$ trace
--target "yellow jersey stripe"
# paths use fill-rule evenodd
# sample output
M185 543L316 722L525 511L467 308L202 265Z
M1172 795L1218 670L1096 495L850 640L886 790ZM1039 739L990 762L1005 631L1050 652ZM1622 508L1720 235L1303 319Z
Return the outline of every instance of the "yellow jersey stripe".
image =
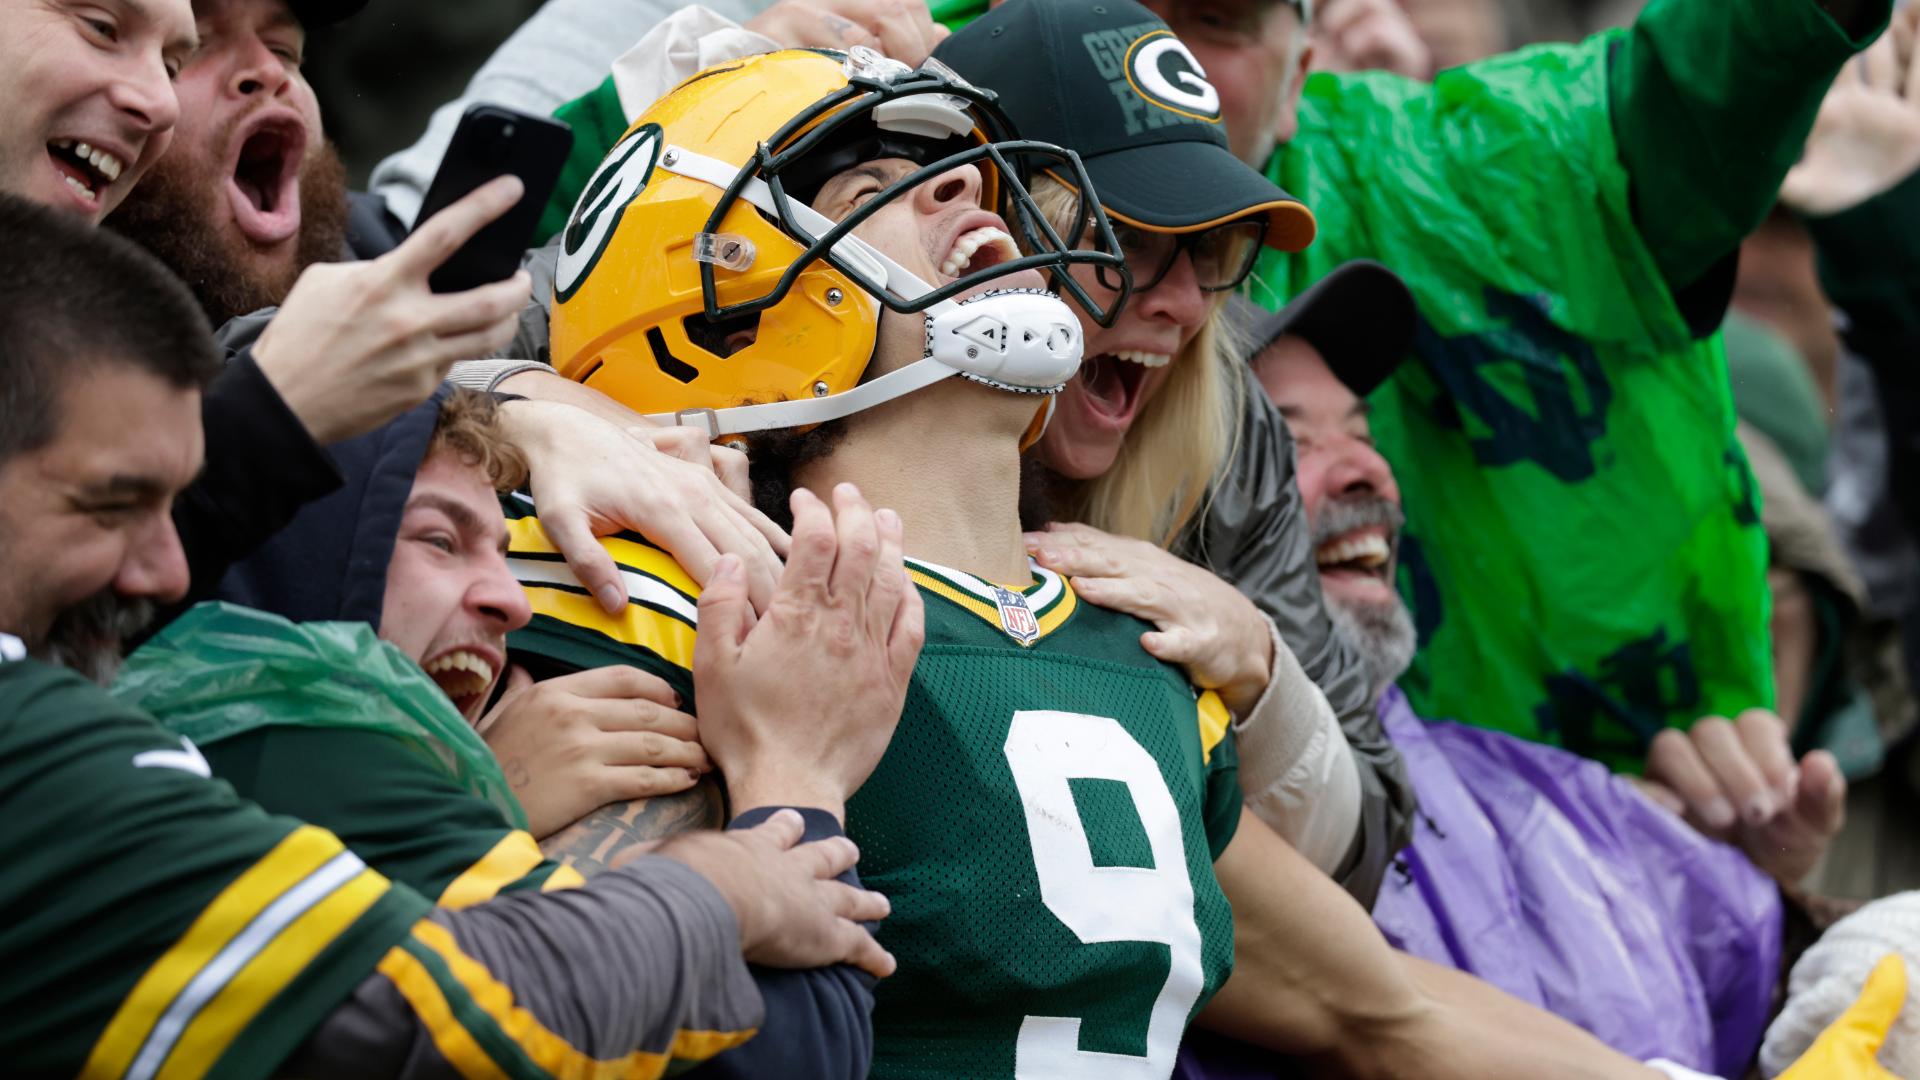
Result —
M187 1080L205 1075L244 1029L282 991L389 890L388 880L372 869L363 869L295 919L230 979L188 1024L155 1080Z
M220 892L201 912L183 935L144 973L105 1028L80 1073L87 1077L119 1077L128 1074L159 1023L190 983L274 903L345 851L344 845L330 833L313 826L303 826L292 831L269 852Z
M448 967L473 1002L538 1066L557 1076L599 1078L659 1077L674 1057L706 1057L748 1041L757 1029L736 1032L684 1031L677 1034L668 1052L635 1051L619 1059L601 1060L585 1055L540 1023L532 1014L514 1004L511 990L496 980L484 966L461 951L451 932L436 923L424 922L415 925L413 938L434 952Z
M700 588L670 555L653 547L616 536L601 537L601 545L616 562L635 571L655 578L695 601L700 594ZM529 554L561 555L559 549L552 544L540 526L537 517L525 517L508 522L510 555Z
M586 879L573 867L562 864L554 869L540 887L540 892L550 892L565 889L579 888L585 885Z
M998 606L948 583L945 579L910 565L907 570L915 583L928 591L951 601L1004 632ZM1043 639L1065 624L1077 608L1077 596L1062 578L1061 597L1036 619L1039 632L1036 642Z
M506 835L485 855L449 884L438 899L438 905L445 908L456 909L491 899L507 886L529 874L540 865L544 858L530 834L517 830Z
M1204 762L1210 761L1211 751L1223 740L1231 722L1231 714L1217 693L1210 690L1202 693L1197 700L1198 721Z
M678 620L630 603L619 616L608 616L592 598L558 589L523 585L533 613L546 616L567 624L597 632L617 642L644 648L677 667L691 671L696 631Z
M392 983L425 1029L439 1054L466 1080L508 1080L507 1075L478 1044L474 1037L455 1017L439 985L418 959L397 946L387 952L376 969Z

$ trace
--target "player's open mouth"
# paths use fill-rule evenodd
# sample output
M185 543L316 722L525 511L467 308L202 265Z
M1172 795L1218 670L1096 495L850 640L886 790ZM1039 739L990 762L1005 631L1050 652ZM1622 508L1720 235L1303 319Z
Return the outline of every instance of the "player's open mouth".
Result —
M279 112L259 118L240 138L231 169L229 196L240 230L253 242L268 246L284 242L297 234L300 224L299 173L306 146L305 128L291 112Z
M1076 378L1088 408L1097 415L1117 425L1130 423L1142 403L1141 390L1151 370L1164 367L1171 362L1171 355L1137 350L1123 350L1089 357L1083 361Z
M1384 527L1369 527L1337 536L1321 544L1315 551L1315 560L1322 573L1346 574L1369 577L1385 582L1392 550Z
M458 711L470 720L476 719L475 712L484 703L488 691L492 687L497 671L496 663L476 652L457 647L423 664L425 671L451 700Z
M990 225L966 231L957 237L938 271L943 281L953 281L965 275L983 271L1019 257L1019 252L1012 237L1002 229Z
M121 155L81 140L70 138L57 138L48 143L48 155L70 189L90 208L97 208L101 203L103 194L122 174L129 164Z

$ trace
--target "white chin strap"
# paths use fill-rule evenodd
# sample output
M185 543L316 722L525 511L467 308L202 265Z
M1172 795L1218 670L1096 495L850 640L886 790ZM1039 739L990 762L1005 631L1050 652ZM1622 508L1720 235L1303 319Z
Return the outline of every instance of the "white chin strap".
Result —
M1009 392L1042 395L1057 393L1080 365L1084 344L1080 324L1065 303L1051 293L1031 288L989 291L963 301L943 300L926 307L927 350L921 360L839 394L722 409L652 414L647 418L663 423L705 428L710 439L736 434L814 425L843 418L957 375ZM832 247L837 258L911 301L934 289L863 240L848 234ZM726 190L740 170L722 161L668 145L657 167ZM787 209L796 221L815 236L826 234L836 223L796 200L787 199ZM769 186L755 177L746 183L740 197L773 217L779 218Z

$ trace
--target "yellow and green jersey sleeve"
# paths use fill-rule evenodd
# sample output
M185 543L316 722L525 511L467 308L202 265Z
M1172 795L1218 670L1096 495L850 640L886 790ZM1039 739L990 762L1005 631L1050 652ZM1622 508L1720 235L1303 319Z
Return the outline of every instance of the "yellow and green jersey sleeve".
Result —
M32 663L0 664L0 758L6 773L0 801L10 823L0 884L0 908L10 913L0 929L0 1056L10 1073L152 1078L267 1076L431 908L417 892L392 884L324 830L267 814L212 778L198 749L69 673Z
M698 587L669 554L630 532L604 538L601 542L621 572L629 603L619 615L609 616L574 576L563 557L542 530L531 502L518 495L502 500L510 522L509 566L527 593L534 615L528 626L508 637L512 656L539 680L575 671L615 665L633 666L659 676L678 693L691 713L695 697L691 671L697 623Z
M579 884L577 872L545 859L531 835L510 825L490 802L465 789L415 749L397 738L374 732L349 729L279 725L254 729L202 748L217 775L273 813L284 814L328 829L377 870L447 907L463 907L509 891L546 889Z

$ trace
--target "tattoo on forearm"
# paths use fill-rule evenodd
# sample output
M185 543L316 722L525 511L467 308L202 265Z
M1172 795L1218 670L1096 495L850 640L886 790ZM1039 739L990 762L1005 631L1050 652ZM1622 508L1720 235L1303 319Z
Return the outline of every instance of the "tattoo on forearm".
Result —
M717 774L710 774L688 791L668 796L612 803L547 837L540 845L544 854L590 877L623 864L655 842L690 830L720 828L724 823L724 799Z

